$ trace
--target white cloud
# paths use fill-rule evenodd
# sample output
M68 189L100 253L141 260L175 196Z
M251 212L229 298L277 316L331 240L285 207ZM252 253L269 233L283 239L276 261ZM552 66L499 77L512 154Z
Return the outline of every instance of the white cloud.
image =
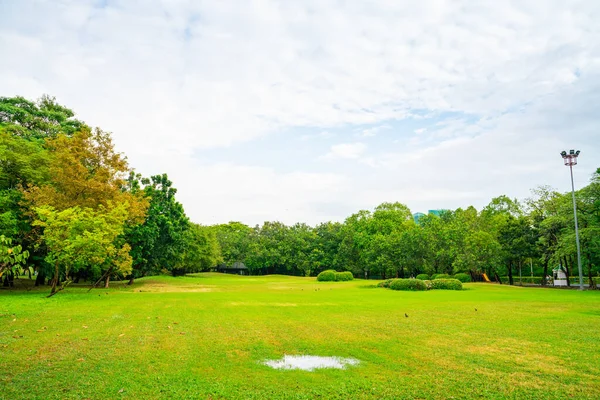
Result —
M367 147L364 143L357 142L355 143L344 143L331 146L330 150L323 158L332 160L337 159L357 159L366 151Z
M323 201L335 204L332 213L393 198L423 209L435 192L437 207L480 201L501 191L519 193L538 183L554 183L558 178L549 155L558 146L582 145L581 180L593 168L583 160L600 160L597 113L589 108L599 100L592 89L600 89L600 29L600 1L547 0L518 2L442 1L411 2L382 0L372 2L313 0L301 1L209 2L150 0L143 5L124 0L112 0L99 8L93 0L0 2L0 96L23 95L34 99L47 92L75 110L80 118L113 132L117 147L128 155L132 165L144 174L168 172L179 189L187 211L199 222L212 220L211 214L251 221L271 210L273 217L309 221L322 217ZM211 166L197 166L192 157L197 150L228 147L253 141L265 144L255 158L268 159L275 139L289 134L314 135L310 132L336 132L336 140L350 142L357 131L369 139L369 153L363 142L332 145L326 158L362 160L352 172L353 185L368 188L369 196L354 193L335 163L322 163L320 171L303 164L288 166L274 164L262 168L226 160ZM426 121L432 115L441 117L440 125L417 128L401 154L377 154L375 142L383 139L376 129L410 116ZM207 200L206 192L221 193L218 201ZM243 200L239 184L249 198L260 198L260 202ZM279 209L280 201L293 203L293 208ZM291 183L297 180L304 182L300 191ZM506 162L513 155L519 155L518 162ZM311 190L312 181L321 190Z
M381 125L361 130L360 136L365 137L372 137L376 136L379 132L389 129L390 129L390 126L386 124L382 125Z

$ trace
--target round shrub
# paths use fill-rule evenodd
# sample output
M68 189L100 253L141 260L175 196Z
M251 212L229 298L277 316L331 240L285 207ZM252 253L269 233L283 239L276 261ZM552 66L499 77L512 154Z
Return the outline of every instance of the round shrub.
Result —
M353 274L349 271L345 271L343 272L336 272L335 275L335 280L338 281L350 281L354 279Z
M434 290L462 290L462 282L457 279L436 279L431 281L431 289Z
M429 280L430 278L428 274L418 274L416 277L416 279L423 280Z
M318 274L317 279L317 281L335 281L336 279L336 271L332 270L326 270Z
M471 277L469 274L463 273L458 273L454 275L454 278L462 282L463 283L471 282Z
M452 276L451 276L447 274L436 274L435 277L436 278L432 277L433 280L438 279L452 279Z
M416 291L423 291L427 290L426 284L422 280L414 279L394 279L390 284L389 288L393 290Z
M430 280L423 280L424 284L425 282L426 288L427 290L431 290L432 288L432 281Z

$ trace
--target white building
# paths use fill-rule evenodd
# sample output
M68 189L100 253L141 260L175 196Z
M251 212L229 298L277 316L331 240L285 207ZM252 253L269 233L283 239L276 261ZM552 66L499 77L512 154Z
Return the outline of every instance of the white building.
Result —
M568 279L566 271L562 266L559 266L552 270L553 274L554 286L568 286L567 283L567 279Z

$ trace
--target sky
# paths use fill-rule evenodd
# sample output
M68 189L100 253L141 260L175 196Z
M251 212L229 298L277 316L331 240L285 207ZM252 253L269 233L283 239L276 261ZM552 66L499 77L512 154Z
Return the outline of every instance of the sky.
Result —
M117 149L127 155L130 165L145 176L166 172L178 190L178 197L192 221L205 224L239 221L252 225L268 221L317 223L332 220L341 221L361 209L372 209L382 202L402 202L414 212L473 206L480 209L499 194L524 200L537 185L549 185L564 193L570 189L570 177L559 153L573 148L582 151L574 171L576 188L585 186L600 163L600 1L542 0L538 1L348 0L239 0L209 1L163 0L0 0L0 96L20 95L34 100L47 93L76 112L78 118L112 133Z

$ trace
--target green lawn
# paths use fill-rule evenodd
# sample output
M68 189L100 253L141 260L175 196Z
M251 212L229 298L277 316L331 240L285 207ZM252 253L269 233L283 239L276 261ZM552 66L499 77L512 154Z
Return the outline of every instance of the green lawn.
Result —
M247 277L201 274L193 277L156 277L139 280L132 288L117 283L110 290L71 287L49 299L43 297L49 289L25 291L0 290L0 399L208 398L288 399L432 398L600 398L600 292L511 287L489 284L467 284L464 291L398 292L372 287L373 281L318 283L315 279L281 276ZM274 370L260 363L264 360L280 358L286 353L357 358L361 363L343 370Z

